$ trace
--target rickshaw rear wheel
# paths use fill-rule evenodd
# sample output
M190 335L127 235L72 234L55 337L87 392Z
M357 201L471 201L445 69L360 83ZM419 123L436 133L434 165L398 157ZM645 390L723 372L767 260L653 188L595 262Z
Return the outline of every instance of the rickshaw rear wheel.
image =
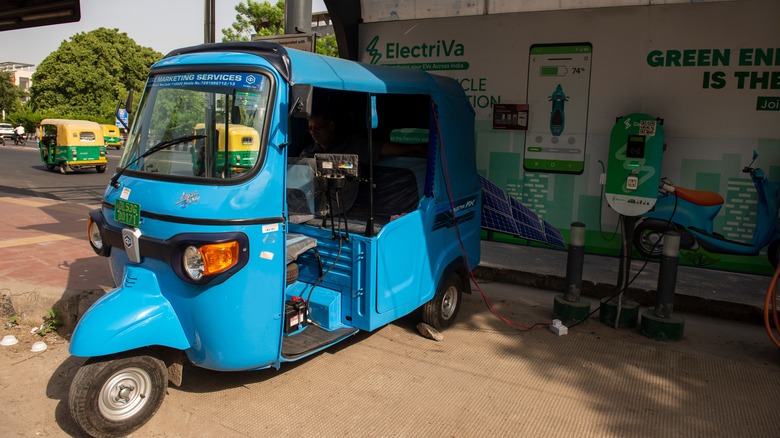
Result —
M47 170L52 171L53 171L55 166L51 164L46 164L46 166Z
M111 437L126 436L141 427L154 415L161 405L166 392L168 379L167 370L163 361L142 351L136 351L88 359L78 371L71 385L68 402L71 414L80 427L92 436Z
M67 172L67 164L66 164L63 162L59 164L59 170L60 174L65 175Z
M106 170L106 166L104 165L100 165L96 166L96 171L99 173L104 173Z
M447 280L430 301L424 304L422 308L422 321L438 330L442 330L452 325L456 317L460 307L463 287L460 276L454 272L447 279Z

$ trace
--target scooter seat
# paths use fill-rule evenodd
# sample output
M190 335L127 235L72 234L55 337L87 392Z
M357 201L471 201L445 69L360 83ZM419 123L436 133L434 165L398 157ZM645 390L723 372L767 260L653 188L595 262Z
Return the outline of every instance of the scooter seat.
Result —
M705 206L709 206L720 205L724 203L724 199L720 194L713 192L688 189L680 187L675 187L675 192L679 198L681 198L698 205Z
M291 233L287 235L286 248L287 246L287 264L291 263L297 259L297 257L312 248L316 248L317 244L317 239L300 234Z

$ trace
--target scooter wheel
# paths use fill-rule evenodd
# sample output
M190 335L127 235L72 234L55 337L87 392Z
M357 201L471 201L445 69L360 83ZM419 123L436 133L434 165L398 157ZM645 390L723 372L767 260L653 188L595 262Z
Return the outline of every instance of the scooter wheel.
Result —
M422 321L438 330L442 330L452 325L456 317L460 307L463 287L461 277L456 273L452 273L447 280L430 301L424 304L422 308Z
M644 257L651 257L655 258L661 256L663 249L663 237L665 232L672 228L667 228L664 224L659 226L651 222L644 222L636 226L633 236L633 241L634 245L640 254Z
M78 371L71 385L68 402L72 416L82 429L93 436L110 437L126 436L141 427L154 415L161 405L165 395L168 380L166 367L162 361L152 356L136 351L96 358L90 358Z

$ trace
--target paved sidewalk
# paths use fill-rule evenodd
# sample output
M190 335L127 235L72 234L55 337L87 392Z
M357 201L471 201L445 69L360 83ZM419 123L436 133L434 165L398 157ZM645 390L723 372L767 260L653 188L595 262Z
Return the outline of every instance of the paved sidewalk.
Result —
M83 313L91 302L113 286L106 259L95 255L86 239L87 214L91 207L43 198L0 196L0 255L0 303L4 307L11 303L15 312L31 323L39 322L48 309L54 307L63 311L65 316L70 316L65 322L68 327L75 323L75 315Z

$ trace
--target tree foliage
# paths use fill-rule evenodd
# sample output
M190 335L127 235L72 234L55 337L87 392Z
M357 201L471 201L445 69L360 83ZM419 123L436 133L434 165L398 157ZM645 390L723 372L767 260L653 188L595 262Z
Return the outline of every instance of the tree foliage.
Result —
M253 35L266 36L280 35L284 33L285 5L284 0L280 0L273 6L267 1L262 2L247 0L246 4L242 2L235 6L236 14L236 20L230 28L222 29L223 37L222 42L243 41L250 41ZM338 46L334 34L327 34L322 37L318 37L316 43L316 52L328 56L338 57Z
M316 41L316 53L328 56L335 57L339 57L338 45L335 34L327 34L322 37L318 37Z
M7 71L5 72L0 72L0 110L5 111L6 115L17 110L21 107L21 99L24 97L25 93L21 88L13 84L13 73Z
M89 32L76 34L69 40L62 43L59 48L44 59L33 74L30 92L30 109L34 111L55 114L59 117L82 118L93 120L113 122L117 102L126 98L130 89L142 90L151 65L163 56L150 48L137 45L126 33L121 33L116 29L100 28Z
M284 33L284 17L285 7L284 0L280 0L273 6L267 1L262 2L250 0L246 0L246 4L242 2L235 6L236 13L236 20L230 28L222 29L223 37L222 42L241 41L250 41L253 34L257 34L261 36L270 36L279 35Z

